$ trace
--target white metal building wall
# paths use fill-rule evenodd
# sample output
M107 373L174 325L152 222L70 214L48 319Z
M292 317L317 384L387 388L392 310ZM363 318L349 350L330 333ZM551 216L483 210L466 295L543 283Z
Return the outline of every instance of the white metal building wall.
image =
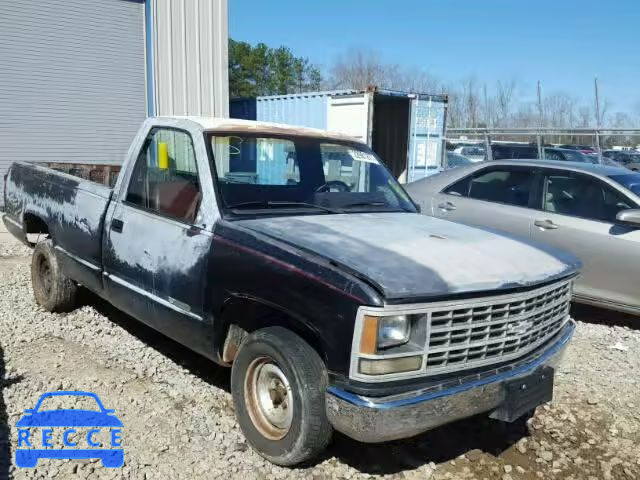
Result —
M152 18L153 32L152 50L155 103L154 114L159 115L200 115L222 117L228 117L229 106L228 93L228 7L227 0L153 0Z
M144 6L143 0L33 0L14 2L5 0L0 5L0 176L4 174L11 161L99 163L121 163L139 125L146 115L145 80ZM0 181L0 205L2 201L3 182Z

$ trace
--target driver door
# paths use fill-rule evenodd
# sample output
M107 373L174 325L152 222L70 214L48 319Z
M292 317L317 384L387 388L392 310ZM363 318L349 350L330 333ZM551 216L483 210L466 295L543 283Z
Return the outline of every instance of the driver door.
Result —
M167 128L154 128L150 132L140 152L124 193L112 202L107 223L107 237L105 247L105 267L108 291L113 303L152 327L163 332L196 350L210 354L211 337L210 316L205 309L205 294L212 234L204 227L200 212L203 192L192 139L188 132Z

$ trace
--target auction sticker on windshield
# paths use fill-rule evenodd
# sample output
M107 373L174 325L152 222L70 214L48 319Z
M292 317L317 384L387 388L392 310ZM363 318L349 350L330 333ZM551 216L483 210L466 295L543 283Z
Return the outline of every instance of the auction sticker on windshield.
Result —
M34 468L40 459L100 459L104 467L111 468L121 467L124 462L124 453L122 445L122 422L114 415L114 410L105 408L98 396L94 393L79 391L58 391L43 393L33 409L26 409L24 414L16 424L18 432L18 443L15 453L16 466L23 468Z

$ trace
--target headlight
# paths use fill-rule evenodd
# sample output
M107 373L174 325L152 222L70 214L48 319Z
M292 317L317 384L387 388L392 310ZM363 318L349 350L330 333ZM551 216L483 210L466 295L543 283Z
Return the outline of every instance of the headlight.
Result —
M410 334L410 323L408 317L405 315L396 315L394 316L380 317L377 343L377 347L381 349L404 344L408 342Z
M360 349L360 353L369 354L375 354L378 350L400 345L407 343L410 337L410 322L408 316L404 315L385 316L379 317L377 316L365 315L363 326Z
M359 345L354 343L355 350L352 354L352 359L350 375L354 378L365 378L371 380L374 376L376 381L383 381L388 375L397 375L410 376L415 372L420 372L424 359L424 347L426 331L426 321L421 323L422 316L407 314L385 315L381 312L370 313L365 312L360 319L360 326L356 325Z

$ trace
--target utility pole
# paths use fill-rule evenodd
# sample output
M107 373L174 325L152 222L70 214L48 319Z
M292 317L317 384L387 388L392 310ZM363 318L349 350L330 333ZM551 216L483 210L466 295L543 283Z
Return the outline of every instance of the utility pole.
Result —
M601 122L600 107L599 96L598 81L597 76L594 79L595 103L596 119L596 128L595 133L596 145L598 153L598 159L599 163L602 163L602 154L600 144L600 134Z
M483 89L484 96L485 114L485 127L488 128L492 128L492 123L491 118L492 116L489 107L487 90L487 86L484 82Z
M545 159L545 154L544 149L542 143L542 139L543 117L542 100L541 87L541 83L538 79L537 86L538 112L539 116L539 131L537 137L538 154L538 158Z

